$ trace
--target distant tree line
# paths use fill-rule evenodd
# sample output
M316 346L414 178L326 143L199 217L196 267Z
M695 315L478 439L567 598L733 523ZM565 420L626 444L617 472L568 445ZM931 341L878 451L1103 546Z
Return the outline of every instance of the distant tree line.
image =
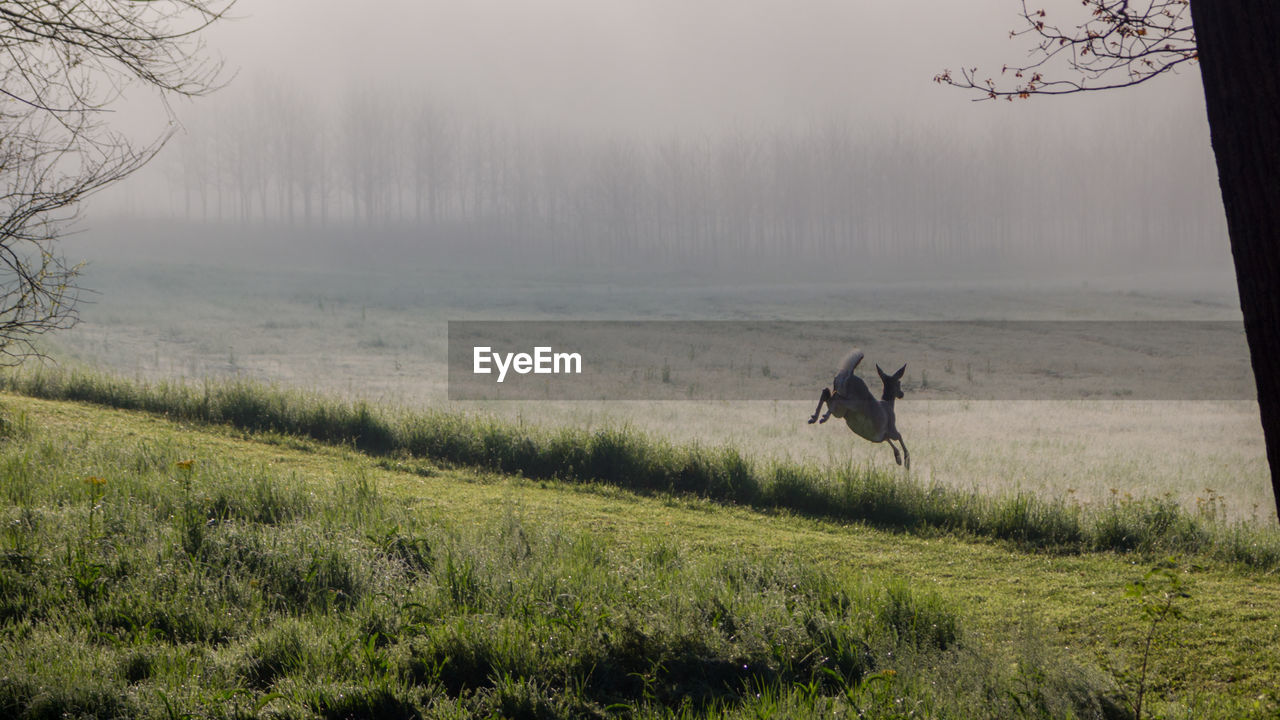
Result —
M962 144L939 129L903 128L881 133L839 122L814 122L806 128L731 132L717 136L597 137L523 129L515 121L475 120L425 97L403 98L362 88L326 105L314 102L297 89L281 84L257 86L252 101L195 116L168 156L169 215L193 221L298 226L409 230L422 244L611 261L635 257L658 261L809 258L962 258L971 263L1010 253L1090 254L1137 257L1199 252L1221 255L1222 213L1211 181L1211 156L1187 158L1182 138L1197 131L1172 122L1146 132L1147 148L1136 150L1119 135L1099 130L1088 147L1064 147L1050 127L1020 138L996 131L980 146ZM1159 197L1143 189L1155 166L1195 180L1166 182Z

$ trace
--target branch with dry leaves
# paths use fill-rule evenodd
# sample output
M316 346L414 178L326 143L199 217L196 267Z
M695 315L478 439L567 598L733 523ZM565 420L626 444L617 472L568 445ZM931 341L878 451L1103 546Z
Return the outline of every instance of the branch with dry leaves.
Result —
M1000 80L990 77L980 79L978 68L961 68L958 75L947 69L935 76L934 82L981 92L977 100L1028 98L1034 95L1054 95L1112 89L1139 85L1198 59L1197 48L1188 0L1148 0L1134 4L1128 0L1082 0L1084 20L1065 29L1051 21L1045 9L1033 10L1022 0L1020 15L1024 25L1010 32L1010 38L1028 37L1033 40L1029 63L1002 67Z

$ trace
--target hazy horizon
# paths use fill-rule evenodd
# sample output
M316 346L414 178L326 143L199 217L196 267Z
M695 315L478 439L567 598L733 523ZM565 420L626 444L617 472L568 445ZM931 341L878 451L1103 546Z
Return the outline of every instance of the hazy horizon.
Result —
M972 102L973 95L931 81L943 68L976 67L993 72L1025 57L1027 38L1009 39L1017 5L1002 0L906 9L880 3L821 2L604 3L570 0L535 4L404 2L368 7L343 3L241 0L232 20L210 28L207 49L227 62L227 87L207 97L172 104L181 127L153 164L91 202L84 228L103 237L100 253L133 222L192 223L272 244L292 240L298 253L348 241L396 255L476 258L519 269L535 264L624 265L655 272L707 265L752 275L785 266L796 279L839 265L897 269L904 279L973 272L982 277L1057 267L1077 275L1163 272L1229 274L1231 265L1197 70L1187 71L1124 91L1012 102ZM164 114L151 109L133 132L151 139ZM1076 4L1059 3L1048 11L1064 24L1076 16ZM134 127L146 103L121 111L122 127Z

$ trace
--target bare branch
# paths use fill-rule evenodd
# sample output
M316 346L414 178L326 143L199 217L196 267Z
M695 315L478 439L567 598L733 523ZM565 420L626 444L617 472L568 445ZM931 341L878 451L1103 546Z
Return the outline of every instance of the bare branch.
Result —
M1088 19L1066 30L1049 22L1046 10L1031 10L1025 0L1021 0L1021 17L1025 26L1010 32L1010 38L1031 37L1035 43L1030 52L1032 62L1002 68L999 81L992 77L980 78L977 68L962 68L958 75L947 69L935 76L934 82L980 92L976 100L1028 98L1035 95L1056 95L1131 87L1173 71L1181 65L1196 61L1198 57L1194 31L1190 17L1189 0L1146 0L1145 6L1135 10L1128 0L1082 0Z
M104 113L128 84L143 84L164 95L198 95L217 89L222 63L206 58L198 33L226 15L236 0L152 0L145 2L122 2L111 0L0 0L0 364L11 364L38 353L32 340L45 332L74 326L81 292L75 283L80 267L69 264L55 252L56 242L76 219L81 200L135 172L155 156L170 135L166 134L139 148L104 124Z

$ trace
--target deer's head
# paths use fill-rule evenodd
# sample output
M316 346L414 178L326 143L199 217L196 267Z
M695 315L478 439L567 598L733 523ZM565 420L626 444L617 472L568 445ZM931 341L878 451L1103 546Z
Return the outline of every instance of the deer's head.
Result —
M905 372L906 365L905 364L897 371L893 375L886 374L877 364L876 368L884 387L882 399L887 401L897 398L903 398L904 394L901 388L901 380Z

